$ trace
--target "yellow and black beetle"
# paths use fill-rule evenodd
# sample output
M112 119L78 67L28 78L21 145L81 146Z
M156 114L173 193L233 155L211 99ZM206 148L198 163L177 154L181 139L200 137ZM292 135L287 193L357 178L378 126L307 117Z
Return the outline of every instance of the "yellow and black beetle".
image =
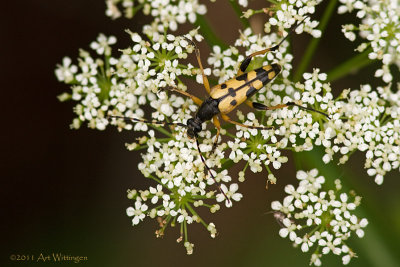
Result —
M220 133L220 123L218 117L219 114L222 119L230 123L247 128L260 129L272 129L268 127L247 125L231 120L227 114L244 102L251 107L258 110L271 110L278 109L290 106L296 106L301 109L317 112L327 116L326 114L308 107L304 107L293 102L290 102L269 107L261 103L253 102L248 99L268 83L272 81L281 71L281 66L277 64L266 65L252 71L246 72L246 70L254 56L264 54L271 51L276 51L283 42L289 35L288 33L277 45L251 54L244 59L235 77L225 82L210 88L208 79L204 72L200 56L200 52L196 45L191 39L184 38L193 45L201 72L204 86L209 96L206 100L202 100L197 97L186 92L173 87L163 89L182 94L191 98L199 108L193 118L188 119L186 123L152 121L141 119L116 116L109 116L109 117L146 123L168 125L177 125L187 128L187 132L188 136L195 139L199 153L204 164L223 195L228 199L206 163L199 148L198 133L202 131L202 123L212 119L217 131L216 137L213 148L216 146ZM290 29L292 33L304 21L301 21Z
M222 119L230 123L244 127L256 129L270 129L269 127L245 125L241 123L231 120L227 114L244 102L251 107L258 110L271 110L278 109L290 106L296 106L301 109L317 112L328 117L325 113L290 102L269 107L261 103L253 102L248 99L268 83L272 81L281 71L281 66L277 64L266 65L251 71L245 72L250 63L252 58L257 55L262 55L271 51L276 51L283 42L289 35L288 33L277 45L251 54L244 59L235 77L223 83L210 87L207 77L204 72L200 57L200 52L193 41L186 38L195 48L196 57L200 68L203 79L203 83L209 97L204 101L184 91L174 88L167 88L165 89L176 92L190 97L199 108L193 118L187 120L186 125L180 125L187 128L187 134L192 138L196 138L202 129L202 123L212 119L217 131L216 138L214 142L214 147L216 146L220 132L220 123L218 117L219 114ZM292 27L290 32L293 32L304 21L302 21Z

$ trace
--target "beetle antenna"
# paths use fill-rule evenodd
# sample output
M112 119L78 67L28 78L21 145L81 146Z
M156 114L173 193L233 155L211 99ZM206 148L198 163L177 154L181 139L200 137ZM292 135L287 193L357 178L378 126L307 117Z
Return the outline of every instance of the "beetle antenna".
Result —
M131 121L140 122L148 124L152 124L167 125L176 125L184 127L188 128L187 127L187 125L183 123L175 122L154 121L147 120L145 119L141 119L130 117L119 116L111 115L107 115L107 118L111 118L122 119L125 121Z
M310 17L306 16L305 16L303 20L292 26L289 30L289 32L278 44L271 48L271 51L275 51L293 32L295 32L296 29L308 18Z
M200 155L202 161L210 175L216 184L219 190L223 195L228 202L228 203L232 202L230 200L222 189L221 187L221 183L217 181L211 171L211 170L206 163L204 158L200 149L199 143L197 137L197 135L194 136L194 137L196 141L197 148Z
M329 115L321 111L311 108L302 106L297 104L293 102L289 102L285 104L288 106L295 106L299 108L299 109L315 112L321 114L325 116L329 119L331 119Z

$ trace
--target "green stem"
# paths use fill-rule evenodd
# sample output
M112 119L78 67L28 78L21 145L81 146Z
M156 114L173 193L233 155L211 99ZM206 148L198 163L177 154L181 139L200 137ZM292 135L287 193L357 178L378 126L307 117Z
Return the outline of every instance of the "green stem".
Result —
M137 12L143 8L144 4L140 4L132 8L133 12L132 13L132 17L134 17Z
M153 179L156 183L160 184L165 188L168 190L170 189L162 183L161 184L161 180L154 176L150 174L148 177L149 178Z
M198 217L202 225L207 228L208 225L207 224L197 213L190 205L191 204L185 204L185 206L191 213L193 215Z
M375 61L368 59L368 55L371 51L372 50L368 49L344 62L327 73L327 81L332 82L339 79L348 74L356 71L370 64Z
M244 28L250 28L250 24L249 21L242 16L243 14L242 10L237 1L238 0L231 0L228 2L232 5L231 6L237 15L241 22Z
M204 16L200 15L197 15L197 19L195 23L195 25L200 27L200 30L205 39L205 40L210 47L214 47L212 46L217 45L219 46L223 49L227 49L228 47L215 33L209 23Z
M222 164L221 169L223 170L228 169L234 165L236 163L232 162L234 161L229 159L224 163Z
M184 220L182 224L183 224L184 232L184 239L186 243L188 240L187 227L186 220Z
M301 81L300 80L303 74L307 69L312 59L313 55L314 55L321 38L314 38L313 38L309 44L303 57L296 71L293 80L295 82ZM336 9L335 9L337 1L338 0L331 0L328 5L323 15L320 23L318 28L321 32L322 35L323 35L325 29L328 23L331 16Z

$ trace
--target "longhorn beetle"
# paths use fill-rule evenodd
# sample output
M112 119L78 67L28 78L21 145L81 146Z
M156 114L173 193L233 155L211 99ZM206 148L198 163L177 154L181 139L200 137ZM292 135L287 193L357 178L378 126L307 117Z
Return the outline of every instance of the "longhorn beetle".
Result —
M218 116L219 114L224 121L243 127L254 129L272 129L270 127L246 125L232 120L227 114L244 102L252 108L259 110L272 110L279 109L291 106L296 106L301 109L320 113L328 117L328 115L320 111L299 105L293 102L290 102L269 107L261 103L253 102L249 100L256 92L274 79L281 72L281 66L277 64L266 65L252 71L246 72L246 70L254 56L266 54L268 52L276 51L286 38L302 24L304 20L292 26L289 33L277 45L251 54L244 59L235 77L225 82L210 88L208 79L204 72L200 56L200 52L195 43L191 40L185 37L186 40L193 45L205 88L209 96L206 100L202 100L197 97L186 92L173 87L165 88L165 90L176 92L191 98L195 104L200 106L193 118L188 119L186 123L155 121L111 115L109 117L151 124L172 125L177 125L187 128L187 134L190 138L194 138L202 161L213 180L217 185L219 190L229 202L229 200L207 165L199 147L198 134L202 129L202 123L212 119L217 131L213 147L215 149L220 133L220 123Z

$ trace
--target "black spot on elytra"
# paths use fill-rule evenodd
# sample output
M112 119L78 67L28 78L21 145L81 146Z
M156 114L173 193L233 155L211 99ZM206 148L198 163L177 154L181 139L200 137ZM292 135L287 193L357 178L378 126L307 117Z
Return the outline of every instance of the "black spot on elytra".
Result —
M235 89L231 88L229 88L228 91L229 95L233 97L237 96L236 95Z
M252 86L247 90L246 95L246 97L249 98L254 95L257 91L257 89L256 89Z
M236 76L236 80L241 81L247 81L248 79L248 73L245 73L241 75L237 77Z
M268 76L270 72L274 72L274 70L272 69L268 71L267 71L262 67L255 70L257 79L258 79L263 83L261 84L265 85L271 81Z
M261 76L268 75L267 71L262 67L255 70L255 71L257 75L256 75L257 77Z
M223 89L227 88L227 86L224 82L222 85L221 83L221 89Z
M272 69L273 69L276 74L276 75L280 73L282 68L281 67L279 64L271 64Z
M236 106L237 102L236 100L232 100L230 103L230 105L235 106Z

